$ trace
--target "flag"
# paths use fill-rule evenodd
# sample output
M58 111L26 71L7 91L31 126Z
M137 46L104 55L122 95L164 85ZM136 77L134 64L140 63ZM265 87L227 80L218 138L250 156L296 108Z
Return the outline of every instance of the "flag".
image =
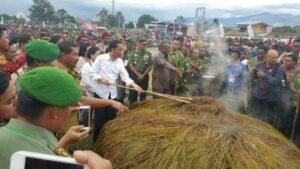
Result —
M43 27L46 27L44 20L42 23Z
M272 32L272 27L267 27L266 29L266 33L269 34Z
M135 30L137 27L137 26L135 22L133 22Z
M97 31L97 25L95 24L88 23L84 23L82 26L83 29L86 30L92 30Z
M4 24L4 19L2 15L0 24L4 25L2 24Z
M250 39L254 38L254 35L253 30L251 25L250 23L247 27L248 34L249 38Z
M221 24L219 25L220 37L224 37L225 36L224 29L223 25Z

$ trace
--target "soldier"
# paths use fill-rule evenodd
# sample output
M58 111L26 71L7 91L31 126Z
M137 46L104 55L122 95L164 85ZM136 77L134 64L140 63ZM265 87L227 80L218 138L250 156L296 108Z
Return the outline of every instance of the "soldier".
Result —
M140 39L139 42L137 51L134 52L129 58L129 64L130 76L133 80L137 82L137 83L142 89L146 91L148 87L149 77L149 72L151 71L152 67L152 55L150 52L146 51L146 47L148 43L146 39ZM136 91L130 91L129 96L129 103L131 104L137 101L138 96ZM140 101L146 100L146 93L141 93L140 96Z
M129 72L128 65L129 56L133 54L135 51L135 43L131 37L130 37L125 40L126 44L126 50L124 51L123 58L122 57L124 64L124 65L127 71ZM117 88L118 92L118 98L117 96L118 101L124 104L124 101L126 96L125 89L123 88L119 88L119 87ZM125 86L125 83L121 81L121 79L119 78L117 83L123 86Z
M58 153L56 150L61 150L67 148L58 142L53 133L61 130L76 107L81 98L81 91L79 86L72 77L72 76L67 73L51 67L43 67L41 68L36 68L26 73L20 77L20 84L22 89L18 94L17 109L17 118L11 118L8 124L0 129L1 141L0 140L1 149L0 154L1 158L0 162L1 168L8 169L9 167L9 161L11 156L14 152L22 150L50 154ZM88 130L82 134L88 137ZM80 126L76 128L79 130ZM64 155L60 153L57 155ZM77 133L81 135L80 132Z
M126 50L124 52L123 58L124 64L128 71L128 66L129 56L131 56L135 51L135 47L136 49L135 43L132 38L128 38L124 41L126 41Z
M177 68L180 69L181 65L182 65L185 58L185 57L181 51L180 50L180 40L179 38L175 38L172 43L172 46L171 51L169 55L170 55L171 64ZM178 87L179 78L176 74L172 73L171 77L171 81L170 86L171 94L176 95L177 95L177 90L179 86Z

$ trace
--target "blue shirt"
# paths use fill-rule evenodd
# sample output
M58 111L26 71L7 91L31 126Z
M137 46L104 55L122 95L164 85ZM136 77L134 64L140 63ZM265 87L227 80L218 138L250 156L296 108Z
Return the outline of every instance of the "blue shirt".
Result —
M284 71L283 67L279 64L275 64L268 68L265 61L264 62L260 62L256 67L256 69L258 69L262 71L266 74L266 77L258 77L255 72L254 77L256 80L256 85L253 92L253 97L260 99L266 100L272 102L276 100L280 94L281 81L283 80L284 72Z
M226 78L227 84L227 89L232 90L239 90L243 85L244 79L245 69L244 65L239 62L237 63L232 63L226 67L226 72L227 80Z

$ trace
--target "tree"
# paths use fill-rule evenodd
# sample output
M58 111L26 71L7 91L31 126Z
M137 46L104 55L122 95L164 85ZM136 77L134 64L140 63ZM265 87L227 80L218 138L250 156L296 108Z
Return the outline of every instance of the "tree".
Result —
M116 18L118 23L118 27L123 28L124 22L125 22L125 18L122 13L121 11L118 11L116 15Z
M54 8L48 0L33 0L33 4L29 9L30 13L29 18L30 16L31 21L36 22L43 22L41 21L49 22L53 21L55 12Z
M17 18L16 16L15 21L15 23L21 25L25 24L26 23L26 19L21 16L22 17Z
M13 20L13 17L6 14L0 14L0 19L3 17L4 20L7 21Z
M56 20L60 23L63 23L67 17L68 15L67 11L64 9L61 9L57 10L57 11L54 16L55 16Z
M108 15L107 16L107 27L117 27L118 25L118 21L115 15L110 14Z
M175 18L175 23L178 24L183 25L185 21L185 20L183 16L177 16L176 20Z
M214 18L213 21L213 25L215 25L219 26L219 20L216 18Z
M100 19L100 24L104 25L105 24L107 20L108 12L106 8L102 8L100 12L99 10L99 14L98 12L97 17L101 18Z
M124 26L126 27L124 28L129 29L134 29L135 27L134 28L134 23L132 22L130 22Z
M147 24L153 21L156 21L156 19L150 15L149 14L145 14L143 15L138 18L137 27L142 28L144 28L145 24Z
M76 22L75 18L68 13L65 9L61 9L57 10L57 11L54 16L55 16L56 21L59 23L65 23L67 22L76 23Z

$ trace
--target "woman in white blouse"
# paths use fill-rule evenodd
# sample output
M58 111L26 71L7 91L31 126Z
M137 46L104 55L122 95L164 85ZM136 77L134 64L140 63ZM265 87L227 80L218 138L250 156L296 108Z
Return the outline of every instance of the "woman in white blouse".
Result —
M94 91L93 90L93 86L91 82L90 76L90 72L94 62L96 59L99 54L100 56L100 52L99 48L95 47L90 47L87 52L87 56L88 60L84 65L82 68L81 73L81 85L83 89L87 96L93 96Z

